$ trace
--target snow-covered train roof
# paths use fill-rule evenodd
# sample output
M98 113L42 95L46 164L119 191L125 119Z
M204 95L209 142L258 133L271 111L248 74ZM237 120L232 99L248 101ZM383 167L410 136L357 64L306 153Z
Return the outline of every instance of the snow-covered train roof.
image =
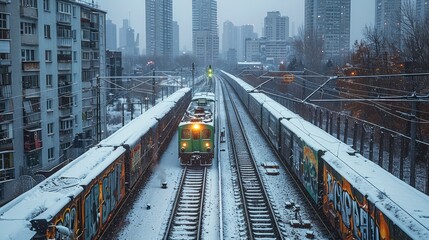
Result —
M254 87L237 77L236 77L233 75L222 70L221 72L228 76L228 77L233 79L235 81L246 91L251 91L255 89L255 87Z
M215 94L211 92L197 92L199 93L195 93L192 99L192 101L197 101L199 99L207 99L209 101L215 101Z
M282 120L282 124L284 124L293 131L306 142L313 143L311 147L325 151L323 157L327 163L345 179L351 183L356 189L364 195L367 195L369 200L375 204L387 216L391 219L395 219L395 224L400 226L401 229L414 239L429 239L429 197L423 193L410 186L381 167L358 153L352 148L316 126L302 119L297 118L288 120Z
M274 114L276 114L276 117L280 117L289 119L292 118L301 118L301 117L292 111L286 108L285 107L263 93L249 93L254 99L256 101L260 104L263 104L267 109L268 110Z
M84 187L92 181L99 175L122 154L126 151L121 147L118 148L114 147L132 139L134 135L141 135L154 121L156 124L156 118L160 117L173 107L177 101L190 91L189 87L177 91L169 97L152 108L139 117L127 124L127 128L122 128L101 142L98 146L91 148L80 156L40 183L36 186L19 196L0 208L0 229L8 229L7 233L0 234L0 239L30 239L34 236L35 232L30 230L31 226L30 220L35 219L45 219L50 220L65 206L75 197L84 191Z
M153 126L157 124L157 119L161 118L173 108L175 107L176 102L180 100L186 93L191 90L188 88L184 88L177 91L161 102L160 102L153 107L149 109L141 115L129 122L124 126L116 131L115 133L103 140L98 144L101 146L119 146L123 144L132 144L137 141L143 135L150 130Z
M29 239L36 233L30 230L31 226L30 220L35 219L45 219L50 220L75 197L84 191L84 187L92 181L120 156L126 150L122 148L104 147L103 148L93 147L76 159L62 168L57 172L34 187L0 208L0 229L7 229L7 235L2 235L0 238L15 239Z

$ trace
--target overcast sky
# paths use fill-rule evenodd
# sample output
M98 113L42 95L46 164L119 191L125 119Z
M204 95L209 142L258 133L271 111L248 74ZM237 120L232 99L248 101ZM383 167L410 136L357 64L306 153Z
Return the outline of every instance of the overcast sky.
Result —
M304 22L304 4L305 0L217 0L218 12L218 21L220 42L222 42L222 33L223 23L228 20L237 26L248 24L253 24L256 32L261 36L264 18L268 11L280 11L281 15L289 17L290 25L290 34L292 34L292 24L294 23L296 33L298 28L303 26ZM140 33L140 50L145 49L145 0L98 0L101 9L107 11L107 19L111 19L117 26L118 31L122 24L122 19L129 19L131 23L131 27L135 29L136 33ZM192 0L173 0L173 20L178 22L180 31L180 49L192 50L192 36L191 32L192 18ZM374 0L351 0L352 5L351 26L351 43L362 38L362 30L365 25L373 25L374 21L374 9L375 5Z

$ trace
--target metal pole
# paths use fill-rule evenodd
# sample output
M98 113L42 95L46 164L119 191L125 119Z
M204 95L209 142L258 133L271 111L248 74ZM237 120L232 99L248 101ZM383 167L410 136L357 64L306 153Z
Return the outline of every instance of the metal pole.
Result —
M152 87L153 97L152 102L152 106L156 105L155 104L156 93L155 90L155 70L153 70L153 76Z
M122 109L122 126L124 126L125 122L124 106L124 103L121 103Z
M194 79L195 75L194 74L195 69L195 65L196 64L192 63L192 95L193 97L194 89L194 84L195 80Z
M415 157L416 137L416 133L417 129L416 122L417 102L413 100L412 105L411 119L410 134L409 152L410 166L410 185L414 187L415 187L416 176L415 161Z
M101 119L100 118L100 112L101 108L100 103L101 105L100 90L100 79L99 75L96 76L97 86L97 117L96 132L96 137L97 143L101 141L100 136L100 127L101 129L100 123Z

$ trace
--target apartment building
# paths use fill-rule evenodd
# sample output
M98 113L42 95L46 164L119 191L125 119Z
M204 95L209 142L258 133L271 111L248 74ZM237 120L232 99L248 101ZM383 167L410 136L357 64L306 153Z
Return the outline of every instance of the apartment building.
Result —
M95 143L101 133L98 119L101 112L97 108L100 104L97 98L98 86L95 76L105 76L105 12L87 0L16 0L10 1L0 0L0 17L3 21L0 30L0 55L8 61L1 61L0 92L0 117L1 135L5 142L0 145L0 159L2 163L0 170L0 202L5 196L5 187L7 182L18 179L23 175L33 176L38 173L48 174L52 170L66 163L73 157L72 144L76 136L84 141L85 147Z

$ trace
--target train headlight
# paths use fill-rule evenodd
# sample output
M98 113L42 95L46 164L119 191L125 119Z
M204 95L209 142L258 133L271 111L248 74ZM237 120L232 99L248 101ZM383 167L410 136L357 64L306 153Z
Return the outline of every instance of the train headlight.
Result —
M211 151L210 143L205 143L205 145L208 153L209 152Z
M199 124L195 124L194 123L193 128L196 130L200 129L200 125Z
M187 144L185 141L183 144L182 142L181 152L184 152L187 146Z
M206 143L205 145L208 149L210 147L210 143Z

